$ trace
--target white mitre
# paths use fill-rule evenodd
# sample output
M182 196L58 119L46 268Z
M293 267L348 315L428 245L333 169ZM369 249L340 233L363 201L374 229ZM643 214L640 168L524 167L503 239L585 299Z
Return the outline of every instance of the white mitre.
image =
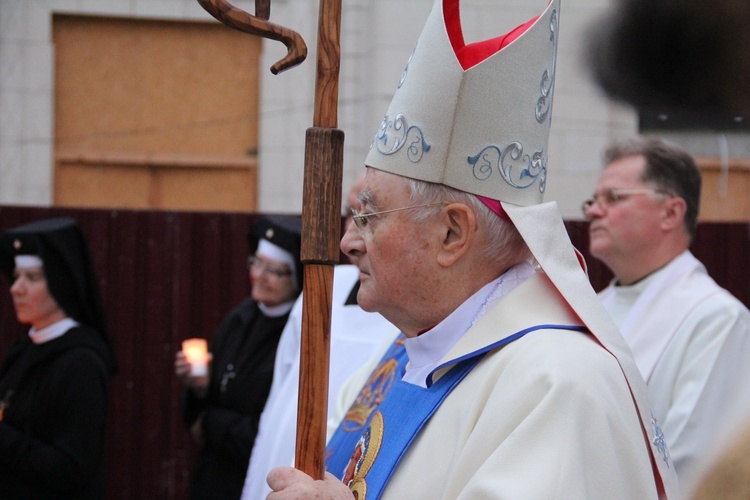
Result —
M471 193L524 206L541 202L547 174L547 146L550 128L558 28L559 0L555 0L524 32L518 33L530 23L521 26L508 35L466 46L463 40L458 13L458 1L436 2L404 72L390 106L373 142L365 165L400 175L443 184ZM487 50L496 52L465 70ZM497 51L500 46L518 34L522 35ZM444 4L447 14L454 16L444 22Z

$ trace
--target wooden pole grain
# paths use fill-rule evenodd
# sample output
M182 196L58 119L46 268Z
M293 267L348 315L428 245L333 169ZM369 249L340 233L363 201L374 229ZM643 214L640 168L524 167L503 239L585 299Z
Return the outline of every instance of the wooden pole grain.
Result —
M234 6L226 0L196 0L204 9L215 18L224 24L232 28L245 33L282 42L288 49L287 55L271 67L271 73L277 74L300 64L306 59L307 49L305 42L299 34L292 30L268 21L270 14L270 0L256 0L256 17Z
M325 447L328 395L328 382L333 273L333 266L338 262L341 212L344 132L337 129L338 86L340 59L340 38L341 0L320 0L313 126L306 131L305 165L303 191L302 244L301 258L305 265L296 450L295 466L318 480L325 475Z

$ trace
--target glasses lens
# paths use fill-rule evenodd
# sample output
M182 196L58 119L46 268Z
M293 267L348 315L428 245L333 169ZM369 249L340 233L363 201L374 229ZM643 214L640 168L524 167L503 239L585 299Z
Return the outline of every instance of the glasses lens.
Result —
M356 209L351 209L352 218L355 224L360 231L362 231L366 225L366 219L363 217L361 215Z
M248 270L259 270L278 277L291 276L291 270L285 270L264 262L254 256L250 256L247 260L247 264Z
M613 190L609 190L604 193L602 197L606 204L608 206L612 205L620 201L623 197L619 194Z

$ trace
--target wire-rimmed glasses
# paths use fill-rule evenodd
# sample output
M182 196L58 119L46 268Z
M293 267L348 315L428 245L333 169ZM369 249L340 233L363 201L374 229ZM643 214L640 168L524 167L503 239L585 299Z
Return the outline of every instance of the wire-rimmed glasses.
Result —
M580 207L585 216L588 209L598 202L602 208L608 208L613 205L630 197L638 195L650 195L673 196L672 194L665 190L650 188L631 188L627 189L614 189L606 190L598 194L594 194L591 198L584 201Z
M368 225L371 218L381 215L401 211L418 208L422 208L440 206L446 206L450 202L442 201L440 202L436 202L400 208L368 213L361 213L355 209L351 208L350 210L353 220L360 232L363 232Z

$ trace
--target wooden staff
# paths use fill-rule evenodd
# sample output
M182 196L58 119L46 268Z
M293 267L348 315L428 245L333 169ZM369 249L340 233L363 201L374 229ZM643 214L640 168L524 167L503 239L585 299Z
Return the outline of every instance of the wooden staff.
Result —
M317 59L313 125L306 133L305 164L303 192L302 259L304 264L304 286L296 451L295 466L315 478L322 479L325 473L325 456L333 271L333 266L338 262L341 221L341 209L344 133L337 128L338 81L340 61L340 36L341 0L320 0L318 34Z
M305 60L307 53L307 47L301 36L294 31L268 21L270 14L270 0L255 0L256 15L253 16L224 0L197 0L202 7L215 18L226 25L237 30L253 35L280 41L287 47L288 51L287 55L271 67L271 73L276 74L300 64Z
M337 129L338 81L340 62L340 40L341 0L320 0L313 126L306 131L303 195L301 259L304 265L303 308L299 392L295 466L316 479L323 479L325 472L325 449L333 276L333 266L338 263L340 230L344 133ZM275 74L302 62L307 54L304 42L297 33L266 21L270 16L270 0L256 0L256 17L252 16L222 0L197 0L203 7L217 19L233 28L256 35L282 41L288 48L288 55L272 67L271 71Z

